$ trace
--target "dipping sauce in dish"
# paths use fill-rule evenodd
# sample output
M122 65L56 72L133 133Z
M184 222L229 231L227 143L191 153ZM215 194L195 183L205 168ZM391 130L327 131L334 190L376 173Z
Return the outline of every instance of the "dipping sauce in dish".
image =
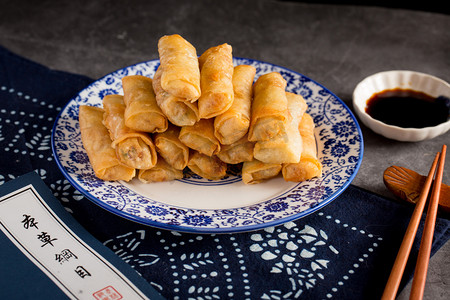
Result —
M449 116L449 99L445 97L433 97L422 92L406 89L397 88L382 91L374 94L367 101L365 110L371 117L387 124L407 128L422 128L435 126L447 121Z

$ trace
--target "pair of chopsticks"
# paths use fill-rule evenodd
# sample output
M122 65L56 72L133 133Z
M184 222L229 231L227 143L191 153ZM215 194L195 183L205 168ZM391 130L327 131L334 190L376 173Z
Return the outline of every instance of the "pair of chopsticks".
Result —
M429 172L418 201L413 212L410 222L408 226L399 251L381 299L384 300L391 299L395 299L408 258L412 246L414 241L424 208L426 204L433 178L435 175L434 183L427 212L420 246L414 275L410 295L410 299L423 299L424 290L431 250L441 187L446 153L446 145L443 145L441 152L436 154L435 158Z

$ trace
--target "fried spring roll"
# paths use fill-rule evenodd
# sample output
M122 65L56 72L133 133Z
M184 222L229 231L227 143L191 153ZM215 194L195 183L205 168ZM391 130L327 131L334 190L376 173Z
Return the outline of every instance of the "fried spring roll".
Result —
M112 141L112 146L115 150L118 158L120 162L130 167L137 169L148 169L153 167L157 161L157 155L155 147L150 137L147 133L136 131L125 126L124 116L125 106L122 95L106 95L103 100L103 106L104 110L103 119L103 123L108 130Z
M226 176L227 164L223 162L216 156L210 156L203 154L199 152L193 151L190 156L188 167L191 171L200 176L206 179L213 180L218 180Z
M276 177L279 174L282 167L281 164L265 163L259 161L255 159L251 161L247 161L243 163L242 172L242 179L245 184L255 184L260 183L268 179Z
M220 150L221 146L219 142L215 136L214 137L213 119L200 119L197 123L192 126L185 126L181 128L179 136L180 141L188 147L204 154L210 156L217 154Z
M179 138L180 128L173 125L169 125L168 129L162 133L156 133L154 136L154 142L156 146L157 151L161 157L163 157L166 162L174 168L179 170L183 170L187 165L189 158L189 148L180 141Z
M178 34L162 36L158 42L158 49L161 67L162 65L164 69L161 79L161 87L167 92L177 97L186 99L192 102L197 100L201 96L200 81L200 73L198 59L195 47Z
M322 173L322 165L317 157L316 142L314 134L314 130L315 126L312 117L307 113L305 113L302 118L299 127L303 142L303 148L300 161L299 163L289 164L283 164L282 172L284 180L289 181L299 182L311 179L315 177L320 177Z
M254 85L254 99L252 103L251 114L251 121L249 131L249 140L254 141L266 141L278 135L283 134L287 131L285 127L289 117L287 101L285 92L286 84L286 80L277 72L272 72L263 75L258 78Z
M233 75L233 82L234 100L232 106L225 112L215 118L214 123L215 134L221 144L225 145L234 143L247 134L250 122L251 103L253 96L253 82L256 71L255 67L248 65L239 65L234 68Z
M221 114L228 110L232 105L234 98L233 86L232 79L234 70L232 56L232 47L226 43L206 50L199 58L200 68L201 97L198 100L198 105L200 118L212 118Z
M190 126L195 124L199 119L198 107L197 102L190 102L185 99L177 97L165 91L161 86L161 77L163 70L161 66L159 66L153 78L153 88L155 92L156 96L156 102L170 122L178 126Z
M166 131L168 124L167 118L157 104L155 94L152 85L152 79L141 75L130 75L124 77L122 80L122 84L124 95L124 102L126 106L124 117L126 126L137 131L148 132L152 133Z
M82 105L79 109L79 120L81 135L83 146L87 153L91 165L96 176L100 179L108 181L120 180L129 181L135 176L135 169L122 165L117 158L115 150L111 146L112 142L107 128L103 124L103 109L97 107Z
M221 145L221 149L217 156L224 162L230 164L237 164L242 162L249 161L253 160L254 142L249 141L246 134L244 137L230 145Z
M174 168L167 163L163 158L159 157L156 164L153 168L146 170L139 170L138 179L142 182L146 183L157 182L170 181L183 178L183 172L180 170Z
M302 96L287 92L286 95L288 102L289 118L286 125L286 130L284 134L275 137L267 141L257 141L254 148L254 157L259 160L266 163L299 163L302 150L302 140L299 129L300 121L308 106Z

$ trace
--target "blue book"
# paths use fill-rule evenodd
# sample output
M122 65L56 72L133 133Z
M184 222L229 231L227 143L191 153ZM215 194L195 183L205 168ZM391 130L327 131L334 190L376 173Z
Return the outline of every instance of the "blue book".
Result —
M161 295L131 267L89 233L67 212L38 175L32 172L0 185L0 299L93 299L97 300L140 299L164 299Z

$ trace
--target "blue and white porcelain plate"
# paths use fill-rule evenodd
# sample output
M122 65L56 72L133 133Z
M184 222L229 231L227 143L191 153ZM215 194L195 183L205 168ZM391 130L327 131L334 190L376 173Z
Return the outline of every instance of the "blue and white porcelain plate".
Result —
M221 180L212 181L194 176L177 181L144 184L135 179L130 182L106 182L96 178L89 162L88 157L82 145L78 119L79 105L101 106L103 97L109 94L122 94L121 77L136 74L153 77L160 60L152 60L127 67L114 72L96 81L82 91L66 105L56 120L52 133L52 147L55 158L61 171L71 184L93 202L113 213L134 221L159 228L185 232L206 233L226 233L256 230L288 222L308 215L315 212L335 199L344 191L354 178L362 161L363 151L363 142L360 128L350 109L337 97L323 86L300 74L285 68L268 63L245 58L234 58L235 65L246 64L255 66L257 71L256 77L269 72L278 71L287 81L287 91L302 95L308 103L308 111L314 119L319 160L323 163L323 175L319 178L299 183L286 182L280 177L255 185L246 185L242 183L239 173L233 173Z

